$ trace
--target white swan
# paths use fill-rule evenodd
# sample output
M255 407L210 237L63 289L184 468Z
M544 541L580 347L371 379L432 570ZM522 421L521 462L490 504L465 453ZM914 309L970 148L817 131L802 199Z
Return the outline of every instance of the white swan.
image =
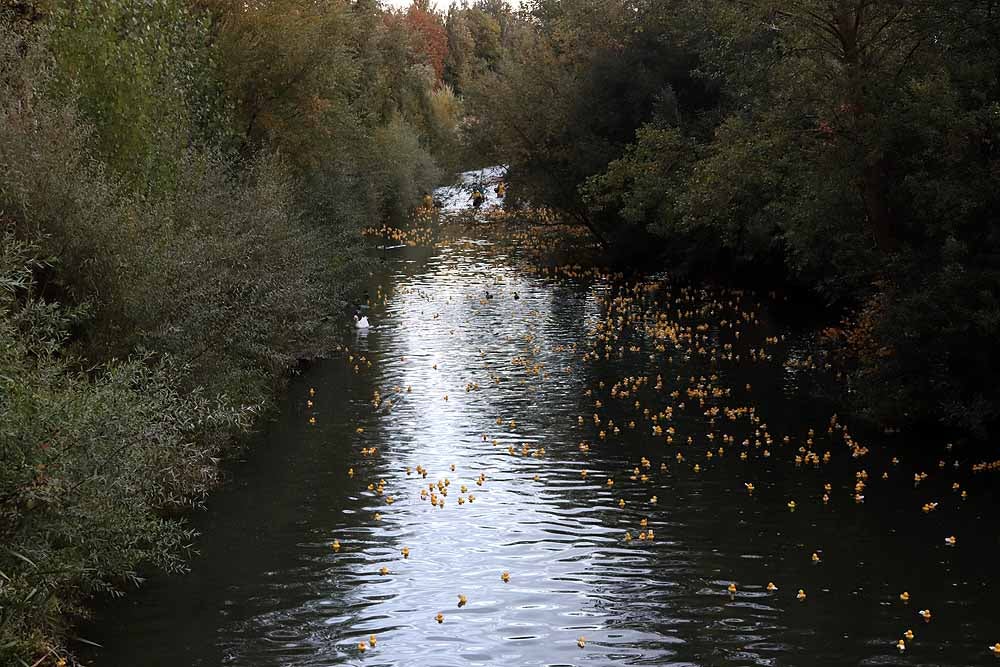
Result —
M371 326L367 317L368 316L362 316L354 315L355 324L356 328L361 329L367 329Z

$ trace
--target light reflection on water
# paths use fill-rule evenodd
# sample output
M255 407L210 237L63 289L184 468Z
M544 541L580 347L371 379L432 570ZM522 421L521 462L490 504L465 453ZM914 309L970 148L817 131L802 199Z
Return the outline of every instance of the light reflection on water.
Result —
M595 323L605 316L597 297L611 293L609 284L541 279L518 270L513 260L488 248L455 246L435 253L405 248L393 249L382 285L392 285L386 305L372 310L373 329L352 341L353 361L332 359L293 382L288 405L197 519L200 554L185 577L154 578L143 590L107 607L86 635L106 647L89 655L96 665L708 665L985 664L990 631L1000 637L989 597L996 538L970 528L985 519L970 512L949 515L947 531L970 527L963 537L973 554L943 549L925 521L884 492L861 507L848 502L854 469L840 446L831 465L818 471L790 466L792 451L744 462L735 453L704 460L706 445L666 447L645 421L629 431L632 398L600 411L623 427L620 435L598 441L588 389L632 375L663 375L666 388L659 394L646 387L638 398L658 411L673 389L685 390L688 377L718 372L724 385L756 387L752 399L774 432L801 435L811 426L824 429L830 413L823 406L789 403L789 377L776 365L709 366L700 360L650 358L650 341L635 337L643 352L590 364L581 361ZM691 435L703 444L706 427L700 408L677 414L677 443ZM443 510L420 498L420 490L446 476L450 482ZM910 626L919 639L903 657L892 644ZM655 532L655 540L623 542L625 530L636 536L643 517ZM651 460L648 483L628 479L644 455ZM827 478L838 486L831 507L817 502ZM935 607L936 621L924 627L914 613L923 604ZM894 601L904 588L922 596L911 608ZM356 646L374 633L379 645L361 655ZM307 387L316 387L315 410L305 409ZM742 439L751 433L743 423L725 427ZM476 500L458 505L463 483ZM375 389L393 406L372 406ZM807 603L795 602L797 588L808 589ZM743 490L748 479L759 488L753 497ZM735 598L725 594L729 582L739 582ZM818 549L824 561L814 566L808 556ZM786 509L788 498L799 498L799 511ZM680 448L690 460L680 465L673 457ZM385 481L382 497L366 487ZM763 590L771 579L781 587L776 594Z

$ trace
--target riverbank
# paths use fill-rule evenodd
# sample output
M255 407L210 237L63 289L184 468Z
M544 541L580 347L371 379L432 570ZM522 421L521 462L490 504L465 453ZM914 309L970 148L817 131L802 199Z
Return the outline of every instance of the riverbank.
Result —
M403 217L449 166L457 150L461 103L440 77L415 67L427 31L444 31L442 16L420 8L403 15L375 3L237 3L172 0L69 3L21 0L0 5L0 234L0 664L42 667L73 661L65 648L75 622L88 613L88 600L127 588L151 571L183 571L196 544L187 519L218 484L219 462L268 415L292 368L331 349L350 324L349 304L369 269L359 229L370 221Z

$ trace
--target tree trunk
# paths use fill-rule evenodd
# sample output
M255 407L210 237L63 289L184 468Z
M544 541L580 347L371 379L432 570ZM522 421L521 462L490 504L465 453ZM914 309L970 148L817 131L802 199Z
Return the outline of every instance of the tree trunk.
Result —
M897 248L897 242L892 215L885 198L884 187L885 176L881 159L873 162L868 160L864 166L861 187L867 215L867 220L877 247L884 253L894 252Z
M897 247L894 222L885 195L885 183L886 177L882 158L868 155L871 148L869 138L877 129L876 117L868 111L865 90L866 77L870 75L866 68L859 37L864 21L865 5L840 0L832 18L842 50L841 56L847 75L847 96L854 122L854 127L862 152L859 180L860 191L866 211L866 221L877 247L884 253L892 253Z

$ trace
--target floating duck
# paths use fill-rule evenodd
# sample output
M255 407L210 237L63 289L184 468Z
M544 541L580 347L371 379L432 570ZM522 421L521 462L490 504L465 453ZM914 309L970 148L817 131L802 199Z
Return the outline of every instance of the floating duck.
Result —
M584 636L580 636L577 640L577 644L580 648L584 648L586 644L586 639ZM1000 644L996 645L1000 647Z
M805 600L807 596L803 589L799 589L796 596L797 600L801 602Z
M360 315L362 316L355 315L354 318L355 327L358 329L366 329L370 328L370 324L368 319L366 315Z

